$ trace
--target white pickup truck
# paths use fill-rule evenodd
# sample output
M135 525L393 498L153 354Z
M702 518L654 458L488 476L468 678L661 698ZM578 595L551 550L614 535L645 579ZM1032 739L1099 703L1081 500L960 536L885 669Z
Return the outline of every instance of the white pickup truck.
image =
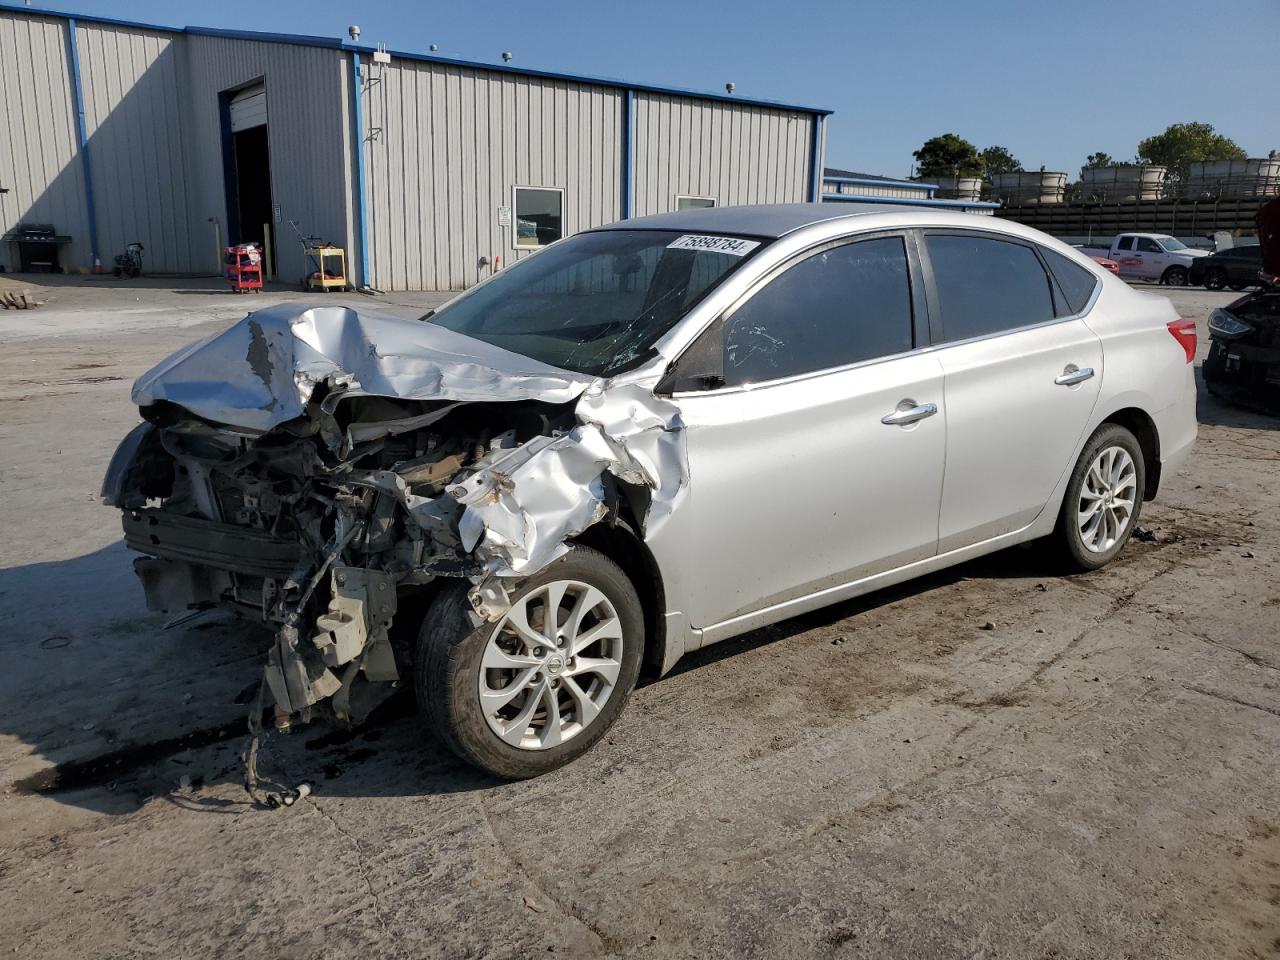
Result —
M1110 259L1118 264L1120 275L1125 278L1150 280L1173 286L1187 285L1189 267L1194 259L1208 255L1208 251L1192 249L1172 236L1146 233L1123 233L1116 236L1109 247L1080 247L1081 252L1090 257Z

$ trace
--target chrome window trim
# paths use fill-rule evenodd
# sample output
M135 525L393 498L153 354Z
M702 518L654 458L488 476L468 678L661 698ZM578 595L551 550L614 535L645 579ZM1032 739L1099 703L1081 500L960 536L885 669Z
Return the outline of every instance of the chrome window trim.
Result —
M932 347L926 345L895 354L809 372L788 377L742 385L718 387L706 390L676 391L669 396L673 399L742 393L800 382L821 377L831 376L870 366L894 361L930 351Z

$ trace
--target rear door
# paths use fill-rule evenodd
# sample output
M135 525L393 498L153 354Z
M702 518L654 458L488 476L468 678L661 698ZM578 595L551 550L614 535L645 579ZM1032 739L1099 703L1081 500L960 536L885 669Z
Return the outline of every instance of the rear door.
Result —
M928 230L923 243L930 301L931 333L943 370L947 448L944 486L939 518L940 554L1025 527L1040 514L1070 462L1088 422L1099 391L1103 360L1101 342L1080 317L1095 297L1097 276L1067 257L1003 235ZM1051 278L1042 256L1064 275L1063 284Z

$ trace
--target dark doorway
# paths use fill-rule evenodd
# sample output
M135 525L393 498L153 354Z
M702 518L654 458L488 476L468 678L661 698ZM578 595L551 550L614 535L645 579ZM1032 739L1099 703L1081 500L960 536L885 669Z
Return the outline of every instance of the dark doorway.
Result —
M233 242L261 244L265 250L264 225L273 222L273 216L268 139L268 127L264 124L232 133L232 142L238 234ZM274 236L272 238L271 262L275 263Z

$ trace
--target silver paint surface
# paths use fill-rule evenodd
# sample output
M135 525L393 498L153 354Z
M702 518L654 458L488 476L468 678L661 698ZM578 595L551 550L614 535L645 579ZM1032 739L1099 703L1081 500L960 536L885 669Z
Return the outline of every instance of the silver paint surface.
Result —
M538 399L553 403L567 402L580 394L592 378L555 368L429 323L343 307L319 307L288 303L253 312L229 329L179 351L147 372L135 383L132 400L142 408L164 399L205 419L261 433L301 416L317 385L326 381L330 388L344 388L347 396L364 395L416 400L480 401Z

